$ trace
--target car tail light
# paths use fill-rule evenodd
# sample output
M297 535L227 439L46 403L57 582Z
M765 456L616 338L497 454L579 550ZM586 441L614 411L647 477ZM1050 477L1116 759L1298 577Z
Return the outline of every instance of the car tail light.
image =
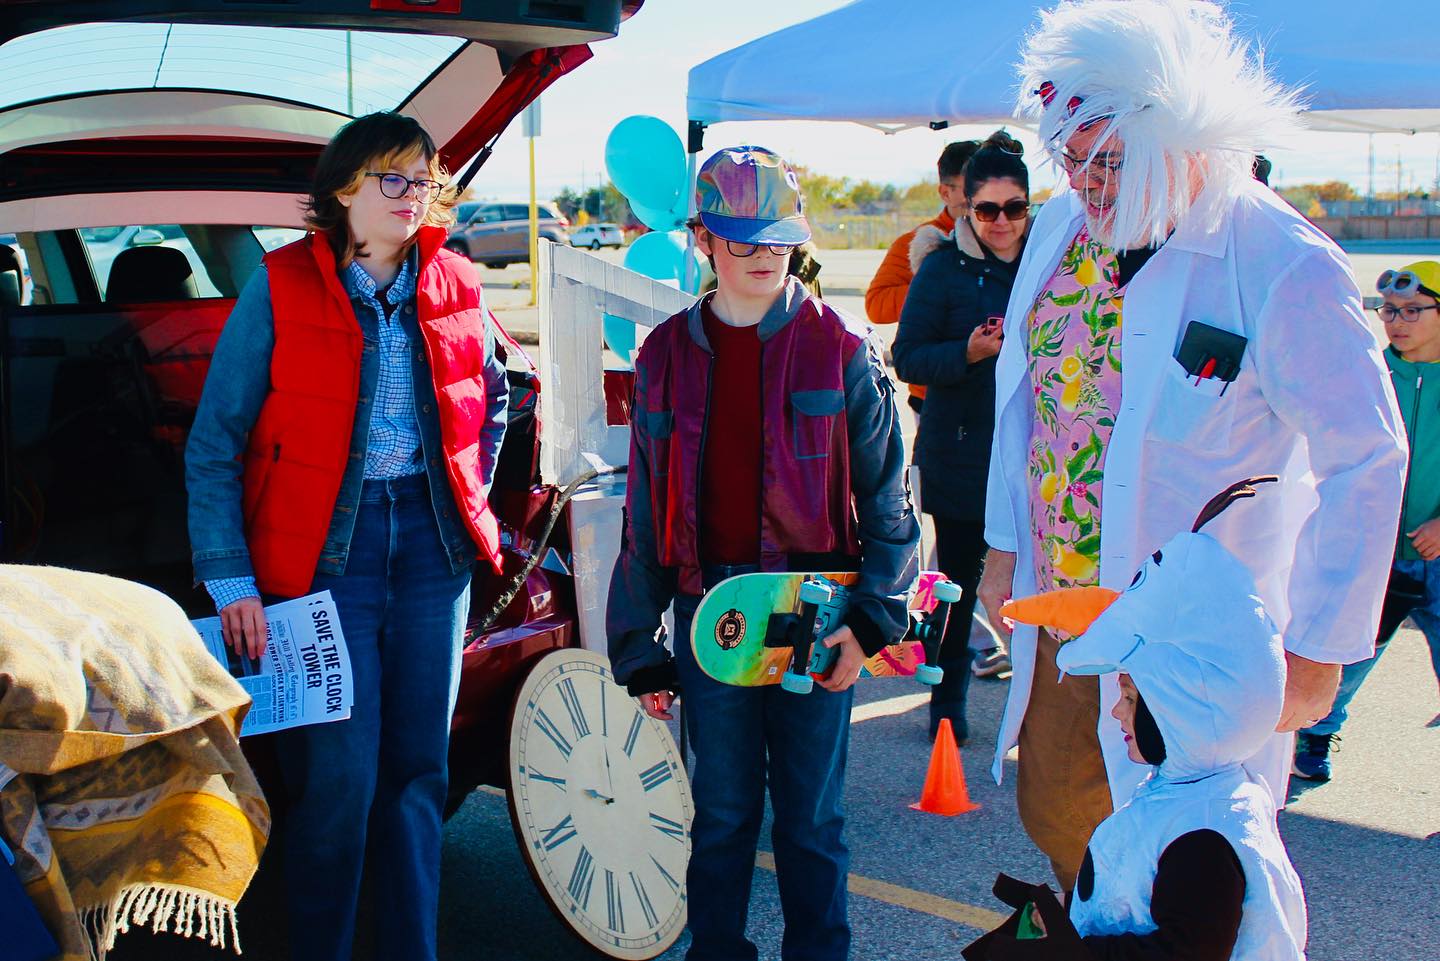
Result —
M461 12L461 0L371 0L371 10L416 12L457 15Z
M562 214L556 218L560 227L568 229L570 226L570 221Z

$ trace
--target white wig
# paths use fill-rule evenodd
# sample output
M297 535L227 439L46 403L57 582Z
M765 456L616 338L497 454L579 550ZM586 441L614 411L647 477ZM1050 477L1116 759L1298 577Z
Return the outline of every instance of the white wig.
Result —
M1188 171L1197 164L1206 187L1218 187L1220 196L1231 195L1241 179L1251 177L1254 155L1285 140L1300 127L1298 93L1283 88L1266 74L1261 56L1235 37L1232 22L1220 5L1204 0L1064 0L1045 13L1026 41L1019 66L1021 112L1039 120L1039 135L1055 159L1076 131L1107 123L1088 159L1092 159L1113 132L1124 146L1109 240L1121 250L1158 244L1194 205L1197 196ZM1221 204L1195 214L1218 219ZM1043 83L1048 85L1044 100L1038 92Z

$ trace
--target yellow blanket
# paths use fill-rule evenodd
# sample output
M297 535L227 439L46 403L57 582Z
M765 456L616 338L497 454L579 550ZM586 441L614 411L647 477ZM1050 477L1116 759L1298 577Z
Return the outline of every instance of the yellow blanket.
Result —
M55 568L0 565L0 834L15 852L18 875L63 948L63 961L103 958L118 934L140 924L239 948L234 909L253 875L269 831L269 810L238 744L237 733L250 699L208 652L178 606L156 590L118 579Z

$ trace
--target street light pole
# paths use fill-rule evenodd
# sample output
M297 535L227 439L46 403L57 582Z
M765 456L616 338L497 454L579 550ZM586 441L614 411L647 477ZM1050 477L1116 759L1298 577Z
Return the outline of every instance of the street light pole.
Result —
M538 270L538 212L536 170L536 140L540 134L541 121L540 116L540 102L538 98L527 107L522 116L522 131L529 143L529 235L528 240L530 275L530 289L529 306L537 305Z

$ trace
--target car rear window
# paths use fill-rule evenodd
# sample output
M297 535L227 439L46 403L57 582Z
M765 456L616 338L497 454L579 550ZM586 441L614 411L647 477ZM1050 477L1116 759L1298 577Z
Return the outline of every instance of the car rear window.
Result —
M462 38L383 32L223 25L113 22L64 26L18 38L0 47L0 107L65 96L119 90L166 88L239 92L305 103L353 116L398 106L464 43Z
M145 247L167 247L179 250L188 261L199 297L211 298L220 296L220 292L211 278L209 268L180 225L164 224L115 227L85 228L78 230L98 288L106 300L113 299L111 281L112 267L121 254L133 249ZM136 264L141 271L150 269L145 258L127 257L126 262ZM156 299L169 299L157 295Z

